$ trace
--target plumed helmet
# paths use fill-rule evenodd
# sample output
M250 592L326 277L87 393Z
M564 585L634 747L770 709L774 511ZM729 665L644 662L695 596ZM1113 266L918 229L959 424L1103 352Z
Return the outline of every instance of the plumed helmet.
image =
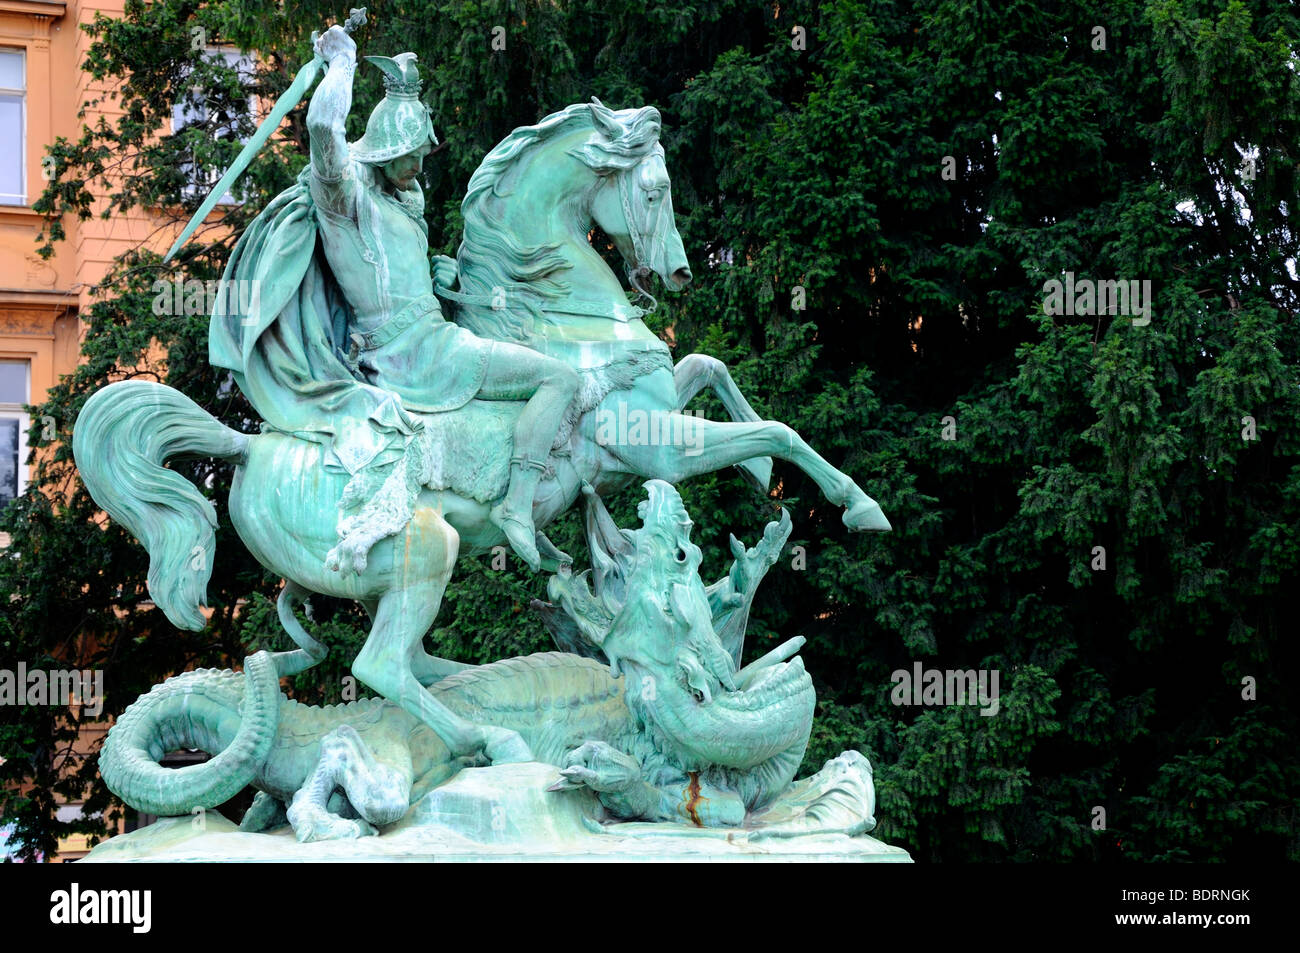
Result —
M361 139L351 144L352 154L356 160L368 163L383 163L416 150L425 144L438 145L433 131L429 108L418 99L422 85L418 72L416 53L406 52L394 57L370 56L364 57L384 72L385 96L370 115L365 132Z

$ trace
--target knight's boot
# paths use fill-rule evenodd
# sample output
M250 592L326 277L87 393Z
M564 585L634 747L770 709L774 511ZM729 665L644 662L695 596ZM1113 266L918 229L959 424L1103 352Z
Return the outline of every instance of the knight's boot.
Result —
M531 514L537 486L546 469L546 463L522 457L513 457L511 461L511 478L505 499L490 510L489 518L504 534L517 555L536 573L540 568L541 559L535 540L537 531Z

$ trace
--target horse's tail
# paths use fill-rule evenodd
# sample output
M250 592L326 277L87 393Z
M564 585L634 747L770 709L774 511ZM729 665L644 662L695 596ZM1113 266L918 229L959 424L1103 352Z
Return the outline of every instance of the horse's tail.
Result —
M198 631L206 625L202 612L214 556L216 516L214 507L187 479L162 465L170 459L183 456L215 457L225 461L242 462L250 438L226 427L181 393L158 383L134 380L110 384L93 395L85 404L74 427L73 452L82 480L97 504L142 542L149 554L148 589L154 601L177 627Z

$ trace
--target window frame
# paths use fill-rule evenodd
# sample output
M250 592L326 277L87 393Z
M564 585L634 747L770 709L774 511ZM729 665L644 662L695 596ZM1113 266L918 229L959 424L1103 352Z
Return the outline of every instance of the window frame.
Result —
M22 365L26 371L25 388L28 400L21 403L0 401L0 419L13 419L18 421L18 432L16 468L16 497L21 497L28 485L28 432L30 428L30 416L23 407L30 405L33 372L32 361L24 358L0 356L0 363Z
M172 104L171 127L172 135L176 135L189 125L207 122L207 110L203 86L193 85L188 88L187 95ZM205 47L204 57L220 57L241 76L255 74L258 63L254 54L240 50L236 47L218 44ZM205 195L216 186L224 170L211 172L209 176L199 177L193 162L182 163L187 180L181 194L188 199L201 194ZM233 206L243 204L229 189L217 202L217 206ZM257 115L256 96L250 95L248 101L251 114Z
M19 102L20 124L20 141L13 153L17 158L20 193L8 193L0 192L0 208L11 207L24 207L28 205L27 186L28 97L29 75L29 57L27 48L20 46L0 45L0 53L14 53L20 55L22 67L22 88L0 87L0 96L16 96Z

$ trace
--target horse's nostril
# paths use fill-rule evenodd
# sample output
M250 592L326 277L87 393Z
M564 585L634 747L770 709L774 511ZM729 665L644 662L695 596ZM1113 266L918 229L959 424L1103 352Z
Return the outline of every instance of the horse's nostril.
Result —
M680 285L685 285L690 283L693 277L689 268L680 268L673 273L674 280Z

